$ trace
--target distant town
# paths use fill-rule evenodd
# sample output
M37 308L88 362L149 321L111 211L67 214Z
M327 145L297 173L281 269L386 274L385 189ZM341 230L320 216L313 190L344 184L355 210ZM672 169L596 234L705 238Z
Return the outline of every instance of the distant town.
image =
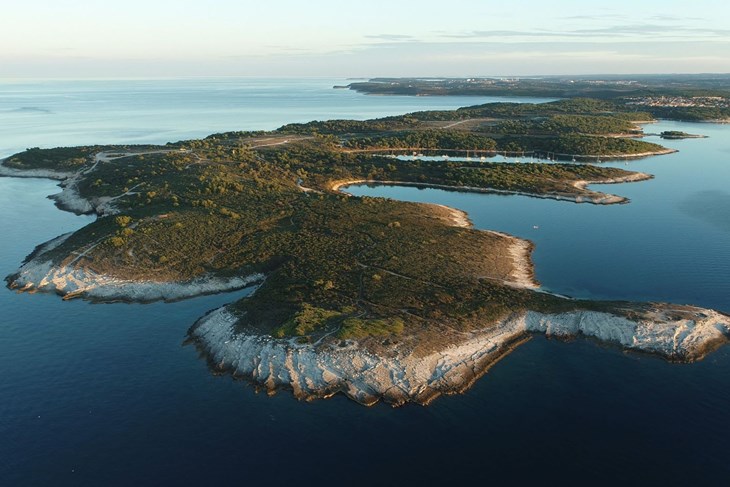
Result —
M696 97L674 96L648 96L646 97L632 97L627 99L627 105L658 107L689 107L712 108L730 108L730 99L719 96L702 96Z

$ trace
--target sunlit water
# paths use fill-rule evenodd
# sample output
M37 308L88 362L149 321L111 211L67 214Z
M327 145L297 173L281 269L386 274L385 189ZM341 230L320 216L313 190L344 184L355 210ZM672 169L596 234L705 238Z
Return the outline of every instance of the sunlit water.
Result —
M303 79L216 78L212 79L96 81L0 81L0 153L0 157L30 147L50 147L74 144L159 143L202 137L215 133L236 130L271 130L288 123L335 119L365 119L401 114L419 110L450 109L493 101L518 101L514 98L496 97L443 97L367 96L348 90L331 88L336 84L348 84L344 79ZM521 98L520 101L541 102L542 98Z
M497 365L465 395L439 399L431 407L365 408L340 397L308 404L283 393L269 399L241 382L212 375L193 347L182 345L188 327L208 310L240 297L242 293L205 297L172 304L128 305L62 301L57 296L18 294L5 289L0 298L0 485L263 485L337 483L347 485L532 482L560 479L565 485L602 482L723 484L728 474L730 383L730 353L726 347L697 365L672 365L647 356L628 355L581 340L566 344L537 337ZM604 187L633 199L630 205L599 207L533 199L409 189L363 188L362 193L445 203L467 210L477 226L507 231L536 241L537 276L549 289L580 296L689 302L728 310L729 197L727 192L730 126L667 124L661 126L708 134L710 139L665 142L682 150L679 154L630 163L630 167L657 175L649 182ZM0 83L0 155L26 147L119 142L164 142L225 130L272 128L291 121L347 117L361 118L479 103L486 99L369 97L329 87L345 80L199 80L179 81ZM35 245L91 221L59 211L44 197L58 189L49 180L0 178L0 274L11 274Z

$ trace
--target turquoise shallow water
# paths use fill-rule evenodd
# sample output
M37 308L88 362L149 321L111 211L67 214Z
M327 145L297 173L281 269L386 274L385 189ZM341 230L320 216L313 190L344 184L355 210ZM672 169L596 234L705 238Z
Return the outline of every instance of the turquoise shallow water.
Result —
M193 347L183 345L186 330L200 315L241 295L218 295L169 304L132 305L65 302L52 295L26 295L3 290L0 301L0 485L110 485L281 484L295 481L301 485L340 482L350 485L432 484L450 482L534 482L558 479L565 485L609 482L723 485L730 471L726 458L730 447L730 346L695 365L675 365L578 340L568 344L537 337L499 363L465 395L443 398L428 407L365 408L341 398L302 404L285 392L269 398L241 382L212 375ZM728 267L730 127L665 123L655 128L678 128L710 135L709 139L666 142L681 153L629 163L631 167L657 175L651 182L604 187L632 198L631 205L600 207L534 199L396 188L361 188L363 193L449 204L469 211L476 224L533 239L538 278L550 289L574 295L689 302L730 311ZM477 103L482 99L368 97L328 87L344 80L181 80L175 81L114 82L0 83L0 155L25 147L96 142L162 142L223 130L275 127L288 121L353 116L357 118ZM0 273L7 276L35 245L90 221L57 210L45 196L57 190L50 180L0 178ZM48 113L16 108L46 108Z

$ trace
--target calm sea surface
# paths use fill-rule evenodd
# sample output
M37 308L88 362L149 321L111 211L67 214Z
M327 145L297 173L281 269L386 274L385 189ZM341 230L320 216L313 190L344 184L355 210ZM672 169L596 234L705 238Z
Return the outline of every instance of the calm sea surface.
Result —
M243 383L212 375L193 347L182 345L188 327L203 313L240 297L242 293L205 297L172 304L92 304L40 294L17 294L0 288L0 485L262 485L339 483L343 485L433 485L446 482L599 484L614 483L725 485L730 474L730 346L693 365L676 365L579 340L567 344L536 337L498 364L465 395L443 398L428 406L364 408L340 397L312 403L298 402L285 392L269 398ZM477 227L505 231L534 241L537 276L546 288L575 296L693 303L730 312L730 126L663 122L646 128L647 132L673 129L709 135L708 139L663 142L680 153L628 163L630 168L652 173L657 178L647 182L599 187L631 198L631 204L604 207L511 196L480 195L398 187L349 188L354 193L447 204L468 211ZM346 80L222 79L162 81L0 81L0 157L28 147L105 143L160 143L229 130L273 128L288 122L335 118L371 118L421 109L453 108L492 100L485 98L370 97L330 87ZM10 274L35 245L92 221L57 210L45 196L58 190L49 180L0 178L0 275Z

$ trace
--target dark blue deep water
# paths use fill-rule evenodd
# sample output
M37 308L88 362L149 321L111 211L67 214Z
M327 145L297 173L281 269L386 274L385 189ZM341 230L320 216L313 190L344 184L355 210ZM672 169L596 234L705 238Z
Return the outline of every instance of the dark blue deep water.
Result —
M188 327L204 312L237 298L242 293L199 298L172 304L97 304L0 290L0 485L313 485L433 485L462 482L492 483L700 485L727 485L730 469L730 346L694 365L677 365L580 340L567 343L536 337L499 363L465 395L439 399L429 407L365 408L340 397L312 403L298 402L285 392L269 398L243 383L212 375L193 347L182 345ZM467 210L478 227L497 229L534 240L537 275L546 288L575 296L684 302L730 310L730 126L664 123L646 130L679 129L712 136L707 139L666 142L680 153L630 163L629 167L657 175L653 181L602 187L633 199L630 205L602 207L509 196L478 195L406 188L350 188L358 193L443 203ZM186 80L182 81L0 82L0 156L25 147L98 142L162 142L224 130L263 128L314 118L367 117L478 103L485 99L370 97L328 88L344 80ZM53 181L0 178L0 275L10 274L35 245L90 221L57 210L45 196L56 191Z

